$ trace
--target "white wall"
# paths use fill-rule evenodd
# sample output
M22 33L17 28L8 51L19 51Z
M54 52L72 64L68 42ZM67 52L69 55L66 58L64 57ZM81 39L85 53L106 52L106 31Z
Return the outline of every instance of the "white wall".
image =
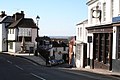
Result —
M113 45L112 49L113 47L112 54L113 52L112 57L112 59L116 59L117 50L119 50L117 46L118 46L118 42L117 44L118 40L118 36L117 38L118 33L117 28L115 25L113 28L113 44L111 45Z
M98 1L97 1L94 3L88 6L88 22L89 26L97 25L108 24L112 22L112 5L111 0L100 0ZM91 9L92 9L96 6L98 5L99 3L99 7L101 8L99 8L102 12L102 14L101 23L98 22L96 18L92 18L92 16ZM114 7L113 17L117 17L120 13L120 1L118 0L114 0L113 5L114 3L113 9ZM104 22L103 19L103 3L106 3L106 19Z
M80 54L79 56L80 58L75 57L75 61L76 65L77 68L82 67L83 67L83 53L84 55L83 50L83 43L87 43L87 35L88 33L86 27L88 27L88 21L86 20L80 23L80 24L76 26L76 42L75 40L76 44L79 44L80 45L79 49L80 47L80 53L76 53L75 51L75 55ZM80 27L82 29L80 33ZM79 31L78 33L78 29L79 27ZM78 34L79 32L79 36ZM81 32L81 36L80 34Z
M64 54L68 54L68 48L67 46L65 51L64 52L63 47L53 47L50 52L50 56L53 56L53 49L55 52L55 59L58 60L62 59L62 55ZM58 53L61 52L60 54Z
M0 53L2 50L2 24L0 24Z
M6 51L7 49L7 41L6 43L7 37L7 32L5 27L6 25L4 22L2 25L2 51Z
M35 40L37 36L37 28L33 28L32 31L32 42L36 43L35 44L35 48L37 48L37 42Z

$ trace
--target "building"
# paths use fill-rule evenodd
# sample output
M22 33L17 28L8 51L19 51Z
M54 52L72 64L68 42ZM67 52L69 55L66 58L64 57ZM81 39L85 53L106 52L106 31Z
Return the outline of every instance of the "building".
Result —
M7 51L8 51L8 40L7 42L8 36L8 27L12 22L12 17L11 16L7 16L4 11L2 11L0 17L0 52Z
M76 47L75 52L76 57L75 58L76 66L77 68L82 67L82 68L86 66L87 64L87 29L86 28L88 24L88 20L84 20L84 21L77 24L76 27L76 41L75 42L76 44L75 49Z
M65 59L68 59L68 46L65 42L64 44L64 40L66 43L66 39L62 39L54 38L55 39L45 36L41 37L39 37L35 40L38 42L38 46L37 53L40 53L37 55L41 54L40 55L47 60L49 56L50 59L60 60L63 59L66 61L68 61Z
M87 62L90 63L90 68L96 68L110 70L120 72L120 63L119 58L120 60L120 56L119 51L120 53L119 46L119 38L120 29L119 31L120 21L120 0L88 0L87 4L88 6L88 27L86 28L88 31L87 37L88 35L89 37L87 38L91 38L91 43L87 42L87 46L88 44L89 46L87 49L88 58L90 58L90 61Z
M50 54L52 57L53 55L55 59L58 60L64 59L66 62L68 59L68 45L65 43L61 41L62 42L52 41L52 48L50 52Z
M21 51L22 43L21 45L22 39L23 37L25 42L25 43L24 47L25 45L25 51L29 51L30 47L36 48L37 46L37 42L35 40L38 34L38 28L32 18L25 18L25 15L23 11L20 12L22 13L18 13L18 12L12 15L14 16L12 16L13 22L9 25L8 34L8 51L11 52L19 52Z
M18 12L14 14L12 15L14 16L7 16L4 11L2 11L0 17L0 36L1 34L0 39L1 37L0 44L0 50L1 52L6 51L17 53L15 52L21 52L23 46L22 41L25 41L23 42L24 44L24 49L25 51L29 51L31 47L36 48L37 46L37 42L35 40L38 35L38 28L34 22L32 18L25 18L25 15L23 11L20 12L22 13L18 13Z

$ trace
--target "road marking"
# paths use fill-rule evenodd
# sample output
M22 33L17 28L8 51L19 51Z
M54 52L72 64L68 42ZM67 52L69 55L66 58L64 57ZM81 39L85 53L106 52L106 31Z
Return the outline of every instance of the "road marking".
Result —
M11 64L12 64L12 62L8 60L6 61Z
M18 69L23 70L23 68L22 68L17 65L15 65Z
M47 80L33 73L29 73L32 75L40 79L45 80Z

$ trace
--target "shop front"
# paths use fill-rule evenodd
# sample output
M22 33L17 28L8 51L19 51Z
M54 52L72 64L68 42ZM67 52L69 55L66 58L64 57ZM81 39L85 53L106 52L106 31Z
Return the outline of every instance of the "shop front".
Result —
M107 25L102 25L89 27L87 28L88 32L88 34L91 34L92 32L93 36L93 44L92 47L93 45L92 53L93 51L92 55L93 53L92 58L94 59L90 60L90 67L93 68L103 69L112 70L112 51L113 37L113 29L112 24L105 24Z

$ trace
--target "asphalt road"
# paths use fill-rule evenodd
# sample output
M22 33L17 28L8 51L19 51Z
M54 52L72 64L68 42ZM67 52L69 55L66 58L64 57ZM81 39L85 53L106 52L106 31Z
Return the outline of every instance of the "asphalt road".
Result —
M88 72L80 71L75 71L67 69L55 67L46 67L37 65L25 59L18 57L2 54L0 54L0 80L120 80L120 79L105 75L96 74Z

